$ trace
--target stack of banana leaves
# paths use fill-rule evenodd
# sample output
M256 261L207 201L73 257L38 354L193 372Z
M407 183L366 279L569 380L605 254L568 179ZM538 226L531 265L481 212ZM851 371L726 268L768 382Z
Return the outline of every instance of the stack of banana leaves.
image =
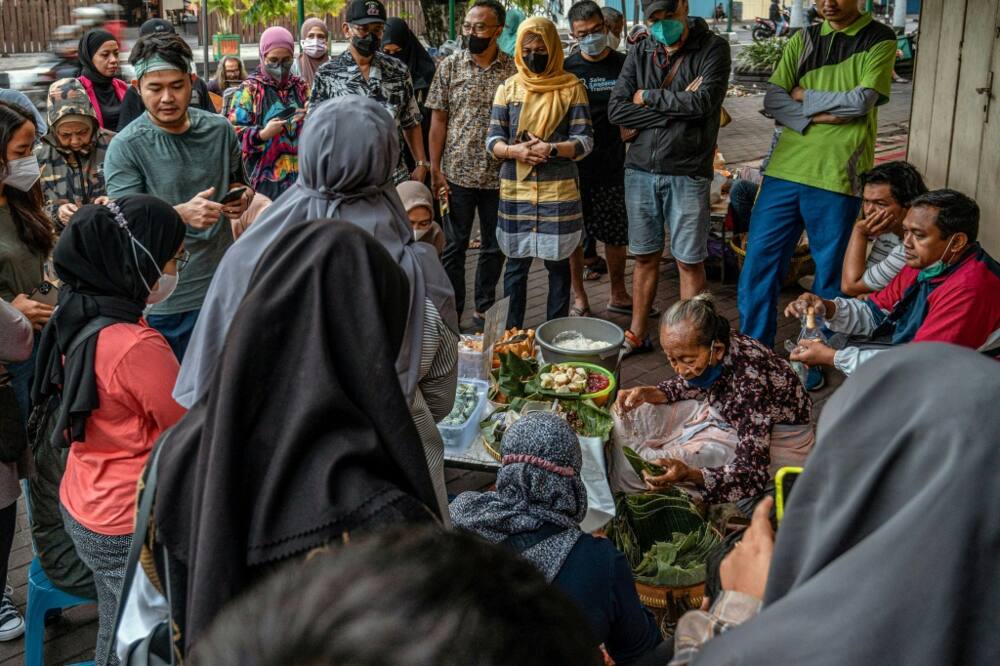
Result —
M614 543L628 558L636 580L647 584L676 588L692 586L704 582L706 575L706 561L709 554L721 541L716 531L707 524L688 495L679 489L670 489L661 492L632 495L619 494L616 500L616 516L608 527L607 533Z

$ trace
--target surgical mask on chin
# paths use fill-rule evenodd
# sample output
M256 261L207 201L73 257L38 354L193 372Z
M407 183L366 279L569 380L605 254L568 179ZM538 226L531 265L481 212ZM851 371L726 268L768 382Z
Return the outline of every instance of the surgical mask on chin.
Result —
M325 39L313 38L304 40L302 44L303 51L308 57L315 58L322 58L327 52L327 44Z
M7 165L7 174L2 181L3 184L23 192L28 192L40 178L40 169L37 159L33 154L25 157L10 161Z
M172 295L176 288L179 280L178 275L174 275L163 273L154 287L149 293L146 301L147 305L154 305L164 301Z
M685 24L675 19L666 19L655 22L649 30L654 39L664 45L669 46L675 45L681 38L684 32Z
M431 229L430 227L426 227L421 229L414 229L414 237L415 241L420 241Z
M949 264L945 263L944 258L950 249L954 235L949 240L943 253L941 258L926 268L920 271L917 278L918 282L924 282L936 278L948 268Z
M724 366L720 362L713 365L708 366L701 374L694 378L685 380L688 384L696 388L706 390L712 386L720 377Z
M284 83L287 79L290 73L291 68L291 64L281 64L277 65L265 64L264 67L269 76L275 81L279 83Z
M587 56L595 57L603 53L608 46L608 37L607 33L595 33L586 36L579 40L580 51Z
M352 36L351 43L360 56L367 58L371 57L376 51L380 44L380 39L373 34L370 34L365 37Z
M621 42L621 38L616 35L612 33L608 33L607 38L607 46L613 50L617 50Z

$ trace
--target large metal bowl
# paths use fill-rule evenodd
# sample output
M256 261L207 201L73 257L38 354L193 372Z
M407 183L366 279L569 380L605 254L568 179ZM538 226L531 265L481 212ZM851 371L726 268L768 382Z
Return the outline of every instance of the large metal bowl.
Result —
M536 341L541 349L541 353L545 363L583 362L599 365L615 373L618 369L620 354L624 339L624 332L620 327L609 321L587 317L566 317L548 321L536 329ZM576 351L561 348L554 345L552 341L562 332L575 331L592 340L608 342L606 346L596 350Z

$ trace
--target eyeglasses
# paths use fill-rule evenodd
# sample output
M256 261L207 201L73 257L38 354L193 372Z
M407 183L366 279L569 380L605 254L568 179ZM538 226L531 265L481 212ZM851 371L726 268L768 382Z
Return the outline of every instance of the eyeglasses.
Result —
M178 270L183 270L186 266L189 261L190 257L190 252L185 249L179 253L173 258L177 266Z
M495 24L494 25L490 25L483 23L469 23L465 22L461 25L463 34L467 34L474 33L481 36L484 33L499 26Z
M364 37L372 34L380 37L383 35L385 27L383 23L370 23L372 24L361 25L351 24L351 29L355 31L360 36Z

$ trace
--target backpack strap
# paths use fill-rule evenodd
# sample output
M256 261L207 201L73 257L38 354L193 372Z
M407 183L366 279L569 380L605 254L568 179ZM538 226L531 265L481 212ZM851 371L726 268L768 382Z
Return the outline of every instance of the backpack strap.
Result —
M64 353L67 357L78 348L81 344L104 328L117 323L121 323L122 320L109 317L102 316L90 320L77 334L71 341Z

